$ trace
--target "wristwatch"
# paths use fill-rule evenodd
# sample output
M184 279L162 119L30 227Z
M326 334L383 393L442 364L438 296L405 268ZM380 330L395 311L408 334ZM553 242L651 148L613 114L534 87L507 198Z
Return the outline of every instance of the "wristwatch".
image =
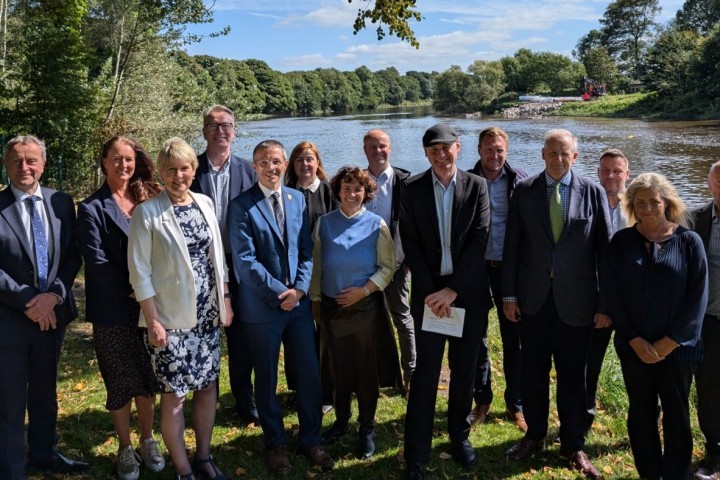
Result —
M364 296L367 297L371 294L370 290L366 287L362 287L364 288Z

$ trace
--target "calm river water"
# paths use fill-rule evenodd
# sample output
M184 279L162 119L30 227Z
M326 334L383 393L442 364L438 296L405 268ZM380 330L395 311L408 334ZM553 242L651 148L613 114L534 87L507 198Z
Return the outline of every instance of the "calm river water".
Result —
M318 145L327 171L331 176L340 166L348 164L367 165L362 148L362 137L371 128L381 128L390 134L392 145L391 163L417 174L429 167L422 148L421 138L427 128L440 121L452 124L461 135L460 169L470 169L477 160L477 134L484 128L495 125L505 130L510 138L508 161L513 165L523 168L530 173L537 173L545 167L540 155L544 134L550 128L567 128L579 138L579 158L573 170L588 176L596 177L597 160L604 149L610 147L620 148L629 157L632 175L649 171L663 173L674 183L689 207L697 206L710 198L706 184L708 168L715 161L720 159L720 122L648 122L640 120L588 118L550 117L539 119L508 119L493 117L472 118L456 117L437 117L417 111L409 110L387 113L363 114L327 117L278 118L242 123L240 127L234 148L242 156L249 158L254 147L261 140L273 138L283 143L289 154L296 143L308 139Z

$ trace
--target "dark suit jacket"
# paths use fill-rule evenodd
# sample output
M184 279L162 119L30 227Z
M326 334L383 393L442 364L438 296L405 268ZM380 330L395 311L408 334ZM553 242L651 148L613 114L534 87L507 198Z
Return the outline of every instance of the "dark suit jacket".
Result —
M540 311L552 287L556 306L561 320L568 325L583 326L593 324L595 312L608 313L605 297L599 295L605 277L606 265L605 258L611 230L606 195L601 186L576 174L572 174L568 219L558 243L554 242L550 224L545 175L545 171L519 182L511 200L504 246L502 276L502 289L504 297L516 297L519 301L521 312L533 315Z
M421 315L426 296L445 287L453 289L458 295L457 305L469 309L489 308L489 298L477 293L488 290L484 256L490 219L489 198L485 179L458 169L452 213L451 250L453 275L440 276L441 252L440 236L430 169L407 180L402 200L400 229L406 262L412 272L412 283L411 306L414 316Z
M694 221L694 225L693 229L701 238L706 252L708 251L711 232L712 230L712 211L714 207L714 203L712 201L707 204L693 211L692 213Z
M393 197L391 203L391 224L388 226L392 237L395 250L397 266L400 267L404 262L405 258L399 226L403 192L407 181L410 177L410 172L401 168L392 167L394 172L393 181Z
M527 172L521 169L513 169L506 161L503 167L503 169L508 178L508 187L507 191L508 195L508 202L511 197L514 190L518 182L528 176ZM480 159L474 166L469 172L485 178Z
M228 216L228 225L235 275L242 287L233 299L235 311L243 311L241 322L254 323L270 323L289 314L281 309L278 295L292 287L308 293L312 271L312 251L313 245L304 196L298 191L284 186L281 191L284 204L286 241L282 239L274 218L274 213L260 188L257 184L231 201Z
M78 205L77 239L80 246L84 262L86 286L86 321L102 325L116 325L130 323L137 324L137 317L131 322L130 315L131 307L138 302L128 296L133 292L129 280L127 252L129 223L113 198L107 182L92 195Z
M231 200L254 185L257 180L255 172L250 162L239 157L231 153L230 162L230 191L229 200ZM195 174L195 178L191 186L191 190L195 192L204 194L212 198L212 193L213 189L210 181L207 153L204 152L198 156L198 167Z
M13 193L9 187L0 192L0 266L0 322L3 326L3 333L0 337L0 343L8 344L14 341L30 328L39 329L24 313L26 303L41 292L35 288L34 257L33 249L25 231L20 215L20 205L16 203ZM46 188L41 188L50 227L53 254L49 264L48 281L48 292L56 294L63 299L63 303L55 307L55 314L59 325L66 325L77 317L77 310L72 290L72 284L81 264L81 258L74 234L76 216L73 200L69 195Z

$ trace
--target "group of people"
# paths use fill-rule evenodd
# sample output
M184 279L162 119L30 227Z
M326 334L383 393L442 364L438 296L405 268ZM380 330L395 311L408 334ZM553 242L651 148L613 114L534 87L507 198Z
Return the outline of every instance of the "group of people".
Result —
M277 386L281 346L289 388L294 390L299 421L298 449L312 465L331 471L335 461L323 448L350 432L352 393L357 394L358 420L355 454L364 460L375 454L375 415L381 386L399 387L407 397L404 440L405 479L423 479L430 459L438 381L447 343L450 376L447 418L452 460L465 467L473 466L479 457L468 439L471 425L487 421L493 398L487 337L489 311L496 306L502 340L506 412L525 436L505 453L510 460L521 460L542 450L548 431L551 366L556 367L560 452L576 470L591 479L603 478L583 449L595 415L595 397L603 359L613 332L629 397L628 432L637 470L643 479L684 479L692 476L689 390L696 377L700 425L706 439L707 461L695 475L699 480L720 479L720 420L715 407L720 395L711 364L720 356L720 161L711 167L708 180L714 201L694 213L688 212L673 186L659 173L642 173L626 187L631 172L621 150L607 149L598 162L599 183L576 174L572 168L578 157L577 139L567 130L548 131L541 152L546 169L533 176L508 164L509 136L496 126L479 132L477 165L467 173L456 165L462 142L455 128L441 122L427 129L421 143L431 168L415 176L390 164L391 144L388 133L371 129L362 140L368 166L345 166L329 179L315 144L301 141L289 155L278 140L260 141L248 162L230 151L236 128L233 112L218 104L203 112L203 133L208 148L199 157L183 139L173 138L163 144L155 164L137 141L120 135L105 142L100 159L105 184L75 209L70 196L39 186L46 162L45 144L33 135L15 137L6 144L2 157L11 185L0 193L0 311L8 328L0 343L0 361L15 366L0 373L0 478L24 479L27 472L87 472L88 463L67 458L57 448L56 374L66 325L77 316L71 285L84 259L87 320L92 323L96 355L107 393L106 405L118 436L118 479L137 480L143 467L158 473L166 463L152 432L155 397L160 394L160 431L179 480L226 478L210 453L218 392L221 329L226 335L230 384L240 419L261 425L270 473L281 476L292 471ZM184 402L192 391L193 459L186 452ZM130 433L134 399L141 439L134 449ZM335 423L321 433L322 415L335 409ZM24 448L25 412L28 416L27 461ZM663 443L657 422L661 413Z

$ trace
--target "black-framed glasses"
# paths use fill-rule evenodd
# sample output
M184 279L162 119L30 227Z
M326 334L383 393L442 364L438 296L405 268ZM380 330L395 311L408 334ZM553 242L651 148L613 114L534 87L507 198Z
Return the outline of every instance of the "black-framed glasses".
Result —
M208 130L213 131L217 130L219 128L225 131L235 130L235 125L232 123L209 123L205 125L205 126Z

